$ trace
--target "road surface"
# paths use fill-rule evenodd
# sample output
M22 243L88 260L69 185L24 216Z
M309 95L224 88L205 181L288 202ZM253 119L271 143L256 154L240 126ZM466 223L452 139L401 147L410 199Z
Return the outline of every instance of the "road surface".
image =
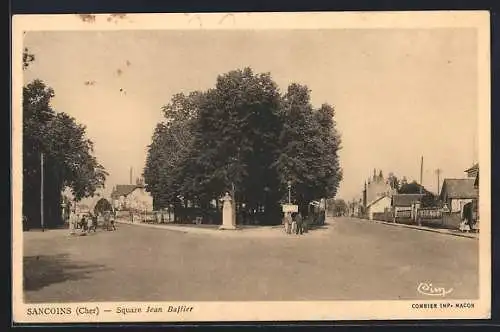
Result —
M478 240L440 234L346 218L336 218L324 229L315 230L302 236L287 236L279 229L267 229L275 236L236 236L224 237L216 235L185 233L134 225L119 225L116 232L99 231L89 236L69 237L66 231L24 232L24 282L26 302L125 301L207 301L376 300L425 299L417 290L418 283L426 282L453 290L447 297L451 299L478 298Z

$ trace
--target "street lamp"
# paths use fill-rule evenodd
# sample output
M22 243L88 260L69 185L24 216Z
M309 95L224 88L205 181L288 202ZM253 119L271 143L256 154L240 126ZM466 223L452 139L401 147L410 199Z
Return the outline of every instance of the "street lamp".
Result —
M291 189L292 183L290 180L287 182L288 190L288 203L291 204Z

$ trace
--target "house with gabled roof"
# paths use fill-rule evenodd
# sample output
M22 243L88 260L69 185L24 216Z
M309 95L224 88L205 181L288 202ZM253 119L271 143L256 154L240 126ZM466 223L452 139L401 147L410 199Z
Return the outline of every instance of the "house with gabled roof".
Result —
M396 194L392 196L392 200L391 202L394 219L395 221L399 218L406 219L414 219L415 209L417 205L421 205L423 197L426 195L424 194L416 194L410 193L412 194Z
M392 196L392 204L393 208L398 209L396 208L405 209L409 209L411 208L413 204L421 202L422 198L423 198L424 194L396 194Z
M442 186L440 196L441 201L447 205L450 212L455 213L460 213L463 211L463 207L468 203L470 203L478 199L478 191L474 187L475 181L476 183L476 178L466 178L464 179L445 179Z
M374 219L374 214L377 213L381 213L385 212L391 208L391 197L388 195L382 195L373 201L369 203L366 207L366 213L368 217L369 221Z
M151 195L145 190L145 186L141 183L138 183L134 185L117 185L111 194L112 203L114 208L117 210L127 210L152 211L153 207L153 199Z

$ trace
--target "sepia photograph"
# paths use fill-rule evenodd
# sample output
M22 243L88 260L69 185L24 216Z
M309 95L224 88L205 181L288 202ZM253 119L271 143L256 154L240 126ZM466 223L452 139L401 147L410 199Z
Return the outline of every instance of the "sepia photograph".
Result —
M491 283L489 16L486 12L369 12L365 13L294 13L34 15L13 18L12 174L13 212L13 313L15 322L86 322L415 319L458 318L489 319Z

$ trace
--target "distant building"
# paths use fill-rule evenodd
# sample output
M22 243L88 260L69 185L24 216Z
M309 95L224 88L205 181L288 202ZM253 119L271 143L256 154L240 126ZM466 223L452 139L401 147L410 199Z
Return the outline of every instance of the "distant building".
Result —
M367 183L365 184L366 198L365 206L369 206L368 205L381 197L386 196L391 197L394 191L389 182L389 180L384 177L381 170L378 174L374 168L374 170L372 178L368 179Z
M440 198L443 203L446 203L451 213L460 213L463 211L463 207L468 203L472 203L474 201L478 199L478 191L475 187L476 178L468 178L464 179L444 179L440 195Z
M116 210L137 210L144 211L142 210L153 211L153 199L151 195L145 190L145 186L140 183L133 185L117 185L114 189L111 195L112 202L113 206Z
M366 213L369 220L373 220L374 213L381 213L385 212L391 208L391 202L392 202L391 198L387 195L384 195L369 203L366 208Z
M478 176L479 172L479 165L480 164L476 163L471 168L467 169L464 171L467 175L468 178L476 178Z
M368 213L368 206L372 206L372 203L376 201L382 197L392 197L396 193L396 189L392 188L389 180L384 177L381 170L377 173L376 169L374 169L372 177L366 181L365 180L364 189L362 193L362 208L366 218L367 217L366 213Z
M425 195L421 194L396 194L392 196L391 204L395 217L403 213L405 217L409 218L413 216L413 208L415 203L420 203Z
M350 217L358 217L356 218L362 217L363 205L362 206L363 203L361 199L357 200L355 198L353 201L349 202L348 207L348 213Z

